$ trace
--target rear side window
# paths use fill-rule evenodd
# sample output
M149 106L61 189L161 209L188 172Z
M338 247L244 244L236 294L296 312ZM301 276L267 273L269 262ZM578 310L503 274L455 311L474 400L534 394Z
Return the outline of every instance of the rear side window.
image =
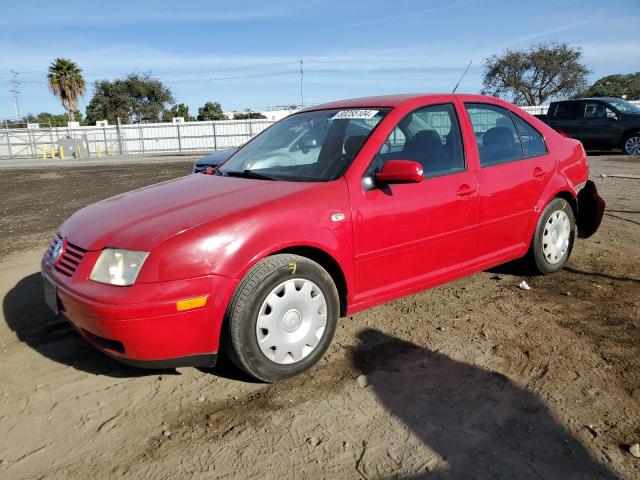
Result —
M566 102L558 102L555 109L554 116L555 118L560 120L565 119L577 119L582 117L582 112L580 108L581 102L573 101L568 101Z
M480 155L480 165L484 167L519 160L524 158L519 136L509 111L497 106L486 104L465 104L468 113L472 124Z
M524 157L528 158L546 155L547 151L545 142L541 134L528 123L516 115L511 114L517 129L521 141Z

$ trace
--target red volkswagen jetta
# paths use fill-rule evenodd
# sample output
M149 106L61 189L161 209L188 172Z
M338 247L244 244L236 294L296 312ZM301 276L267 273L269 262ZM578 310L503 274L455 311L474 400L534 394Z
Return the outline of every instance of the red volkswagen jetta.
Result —
M310 108L285 118L247 143L212 175L190 175L104 200L79 211L62 225L42 260L46 300L54 311L63 313L86 339L107 354L131 365L156 367L212 365L221 346L241 369L264 381L280 380L312 367L325 352L335 332L338 317L527 255L536 270L545 274L560 270L568 260L576 234L589 237L598 228L605 205L588 179L587 155L579 142L566 138L511 104L486 96L445 94L384 96L343 101Z

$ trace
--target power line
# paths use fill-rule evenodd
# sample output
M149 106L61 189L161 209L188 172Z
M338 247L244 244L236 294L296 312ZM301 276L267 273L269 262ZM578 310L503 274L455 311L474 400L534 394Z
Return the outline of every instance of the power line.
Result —
M10 70L10 73L14 75L11 81L11 87L9 91L13 94L14 98L16 114L16 121L19 122L21 118L19 106L19 96L21 92L20 87L21 82L17 78L19 74L19 71Z
M221 77L213 77L193 79L175 80L165 80L164 83L171 85L182 84L205 83L220 81L232 80L250 78L262 78L268 76L290 75L295 72L290 70L284 70L286 71L281 71L240 75Z

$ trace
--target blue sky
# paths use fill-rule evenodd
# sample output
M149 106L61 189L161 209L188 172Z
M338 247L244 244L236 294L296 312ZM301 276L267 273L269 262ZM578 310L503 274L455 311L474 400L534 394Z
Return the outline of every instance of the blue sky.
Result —
M484 58L509 48L525 48L533 43L556 41L581 46L593 80L608 74L640 71L640 0L556 0L552 1L486 0L389 0L224 1L27 1L4 2L0 19L0 118L15 117L9 70L17 70L21 86L20 104L22 113L48 111L61 114L62 108L46 87L46 71L50 62L58 56L69 57L81 66L90 85L98 79L111 79L133 72L149 72L167 83L178 102L189 104L192 113L207 100L220 101L226 110L300 103L299 59L304 60L304 103L318 103L343 98L391 93L450 91L470 59L474 62L458 91L479 92ZM83 111L92 94L92 86L80 104Z

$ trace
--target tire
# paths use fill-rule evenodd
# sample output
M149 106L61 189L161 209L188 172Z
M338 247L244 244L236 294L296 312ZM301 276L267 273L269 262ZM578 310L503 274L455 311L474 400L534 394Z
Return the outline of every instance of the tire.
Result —
M529 257L532 265L539 274L549 274L554 273L562 269L570 257L576 233L575 218L572 206L565 200L561 198L554 198L544 209L539 220L530 246Z
M621 145L622 152L628 155L640 155L640 132L632 132L624 136Z
M264 382L272 382L291 377L311 368L325 353L334 335L340 310L338 292L330 275L321 265L307 258L291 254L277 254L264 259L251 268L240 282L227 308L223 338L225 351L236 366L250 375Z

